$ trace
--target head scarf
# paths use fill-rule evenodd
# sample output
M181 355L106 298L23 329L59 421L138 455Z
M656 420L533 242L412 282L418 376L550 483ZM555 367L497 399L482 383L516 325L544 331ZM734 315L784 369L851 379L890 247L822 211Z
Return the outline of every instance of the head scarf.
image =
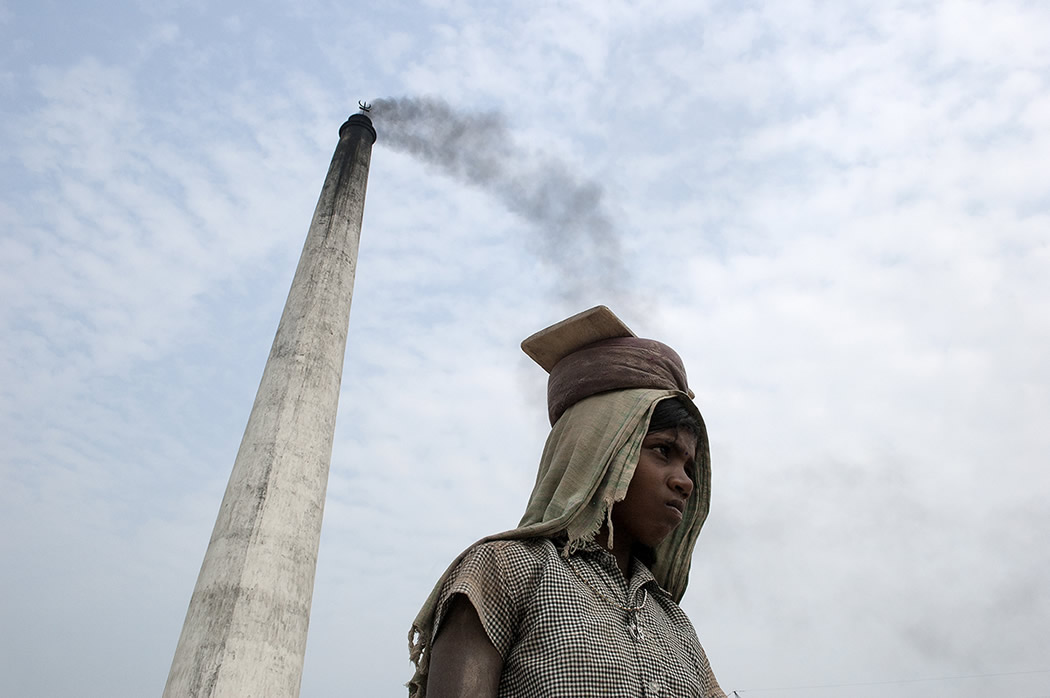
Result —
M693 548L708 512L710 496L710 455L704 420L688 395L678 390L635 388L597 394L583 399L568 408L556 422L545 445L534 489L518 528L481 539L461 554L442 575L416 618L409 633L410 657L417 669L408 685L410 698L425 698L434 619L441 589L464 555L476 545L490 541L562 536L568 537L562 554L567 556L585 542L591 541L605 523L609 527L608 544L611 548L614 533L611 517L612 506L626 496L654 408L663 399L676 397L694 413L701 424L693 475L696 486L687 502L682 522L655 550L650 568L658 583L678 602L687 586Z

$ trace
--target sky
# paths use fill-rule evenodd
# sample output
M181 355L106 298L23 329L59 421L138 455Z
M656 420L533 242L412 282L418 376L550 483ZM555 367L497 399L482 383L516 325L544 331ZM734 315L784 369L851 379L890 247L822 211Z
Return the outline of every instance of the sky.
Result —
M722 687L746 698L1050 697L1050 361L1050 5L1021 1L753 2L398 2L0 2L0 637L0 696L128 698L161 694L200 565L341 123L364 101L403 99L445 111L415 126L422 148L378 114L302 686L304 697L405 696L408 625L453 556L482 535L513 527L524 510L546 433L545 374L519 351L522 338L574 312L604 302L641 335L665 340L682 355L711 437L714 494L684 602Z

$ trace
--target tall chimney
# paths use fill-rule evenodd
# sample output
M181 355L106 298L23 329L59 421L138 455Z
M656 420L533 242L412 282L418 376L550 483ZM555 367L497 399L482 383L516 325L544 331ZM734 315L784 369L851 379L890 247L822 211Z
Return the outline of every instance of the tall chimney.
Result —
M315 212L191 600L164 691L163 698L293 698L299 695L320 533L330 462L370 157L376 133L368 116L361 112L350 117L339 129L339 140Z

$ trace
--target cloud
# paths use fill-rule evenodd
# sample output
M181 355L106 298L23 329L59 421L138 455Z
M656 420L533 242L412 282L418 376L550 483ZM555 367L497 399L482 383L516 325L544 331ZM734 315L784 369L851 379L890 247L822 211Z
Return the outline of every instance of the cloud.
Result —
M629 309L616 308L638 332L667 340L683 354L712 436L715 473L713 512L701 538L685 603L724 687L744 689L1039 670L1050 612L1039 593L1050 570L1038 533L1046 529L1047 381L1047 188L1046 10L1026 3L778 4L745 8L686 2L494 10L457 2L361 11L318 4L271 13L168 7L158 20L131 15L105 41L92 33L44 66L17 58L1 143L7 177L1 210L0 489L5 561L3 623L20 631L0 693L140 695L161 685L339 124L358 99L376 94L439 95L450 101L449 119L488 113L496 140L471 141L487 168L465 179L403 154L380 122L372 166L302 694L398 695L409 672L404 646L408 623L446 563L471 540L517 523L545 434L543 376L517 349L521 338L562 316L550 290L583 283L535 254L559 250L534 236L563 232L548 203L600 192L590 201L619 236ZM1035 695L1045 674L892 686L893 695ZM131 659L126 677L98 674L115 649ZM886 686L853 686L825 695L886 695ZM515 175L536 173L547 186L517 191ZM120 53L152 37L148 53Z

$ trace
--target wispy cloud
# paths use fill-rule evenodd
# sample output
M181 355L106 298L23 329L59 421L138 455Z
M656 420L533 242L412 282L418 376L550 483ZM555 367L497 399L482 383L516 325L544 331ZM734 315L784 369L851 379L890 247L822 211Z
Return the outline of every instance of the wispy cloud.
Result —
M636 330L671 342L684 356L713 438L716 492L685 602L723 685L733 689L1039 669L1050 613L1039 592L1050 572L1038 535L1046 529L1048 381L1047 250L1048 12L1032 3L778 4L748 8L681 2L492 9L463 1L362 10L322 3L279 9L153 6L46 58L9 48L0 147L6 188L0 208L0 451L0 523L6 529L3 625L21 630L2 645L12 670L0 672L0 693L115 696L159 691L341 118L370 95L402 94L440 119L377 125L303 695L339 695L351 684L372 695L399 695L408 672L403 639L416 608L451 557L474 538L515 524L533 478L544 433L544 374L517 352L520 338L561 316L559 289L581 305L610 300ZM1036 692L1044 676L936 684L959 696ZM116 647L132 660L125 676L99 674ZM600 240L619 240L617 285ZM444 169L426 150L451 146L457 159ZM27 27L24 11L11 8L5 32ZM900 696L928 695L931 684L894 686ZM837 695L885 695L859 686Z

